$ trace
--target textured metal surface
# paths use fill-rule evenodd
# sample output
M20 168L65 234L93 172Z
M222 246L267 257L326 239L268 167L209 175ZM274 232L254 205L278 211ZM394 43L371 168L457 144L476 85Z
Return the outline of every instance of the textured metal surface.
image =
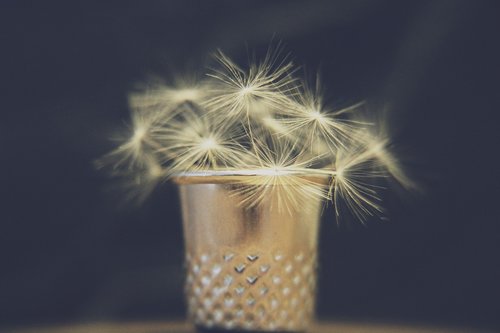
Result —
M189 315L196 325L203 327L237 330L270 331L304 331L312 319L314 310L315 276L317 237L320 204L319 200L303 200L302 206L291 209L276 209L277 191L268 191L261 204L252 208L242 207L240 196L235 194L233 185L223 183L211 184L206 182L202 184L179 184L182 206L186 252L187 277L186 288Z

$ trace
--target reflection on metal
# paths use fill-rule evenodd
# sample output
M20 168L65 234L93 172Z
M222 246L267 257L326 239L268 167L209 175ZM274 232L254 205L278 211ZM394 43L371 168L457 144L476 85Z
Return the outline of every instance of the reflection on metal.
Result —
M203 183L183 182L179 184L183 215L187 268L186 291L189 315L196 325L203 328L214 328L230 330L275 331L304 331L312 319L314 309L316 253L318 224L321 204L319 200L304 200L302 207L297 207L293 211L273 209L273 202L280 200L275 196L282 191L268 191L266 199L260 205L250 208L241 205L241 199L233 191L234 186L213 177L213 184L204 179Z

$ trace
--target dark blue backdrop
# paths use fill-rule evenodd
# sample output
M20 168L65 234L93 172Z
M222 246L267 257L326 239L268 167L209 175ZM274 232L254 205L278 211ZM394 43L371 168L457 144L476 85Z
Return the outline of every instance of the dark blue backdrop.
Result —
M491 327L499 325L500 243L498 161L499 128L498 103L498 15L494 2L478 1L353 1L85 1L37 2L3 1L0 5L1 24L0 175L0 326L105 319L181 318L184 314L182 287L182 234L176 188L166 183L141 208L118 207L116 193L108 190L110 180L93 168L92 161L114 146L108 138L122 129L128 116L127 92L152 73L169 77L202 61L218 46L239 60L245 60L248 49L265 50L273 37L283 40L297 63L306 64L311 71L320 68L331 101L342 104L365 99L388 108L397 150L425 191L421 194L388 193L386 197L391 223L372 222L367 229L346 220L337 228L331 213L325 214L321 234L319 317L407 321Z

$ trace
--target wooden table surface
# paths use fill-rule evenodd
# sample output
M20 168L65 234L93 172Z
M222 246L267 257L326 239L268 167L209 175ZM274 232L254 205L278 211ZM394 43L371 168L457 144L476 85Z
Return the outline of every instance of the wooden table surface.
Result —
M119 323L92 323L68 325L3 329L0 326L0 332L5 333L195 333L194 329L190 324L181 321L177 322L141 322ZM367 332L372 333L455 333L490 332L495 332L492 330L481 330L439 327L385 324L378 324L347 322L318 322L313 324L308 333L363 333Z

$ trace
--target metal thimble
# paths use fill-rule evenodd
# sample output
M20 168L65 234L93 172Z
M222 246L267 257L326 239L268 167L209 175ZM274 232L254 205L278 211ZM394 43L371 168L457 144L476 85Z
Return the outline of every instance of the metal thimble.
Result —
M181 200L186 254L186 293L189 317L201 331L254 331L261 332L272 331L295 332L305 331L314 314L317 252L317 237L321 204L320 200L305 199L298 201L300 206L292 209L277 209L280 193L290 190L285 186L278 191L265 191L258 205L250 206L240 197L238 175L212 173L185 174L175 178L179 186Z

